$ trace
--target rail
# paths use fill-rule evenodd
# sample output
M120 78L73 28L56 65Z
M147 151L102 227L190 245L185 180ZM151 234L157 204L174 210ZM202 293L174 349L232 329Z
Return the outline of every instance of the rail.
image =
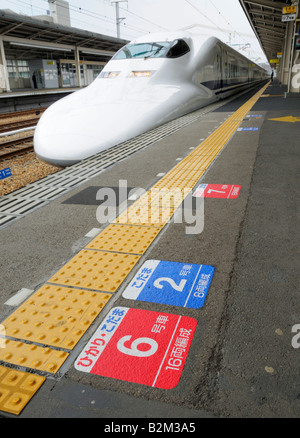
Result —
M0 160L5 160L16 156L19 155L33 151L33 136L29 136L25 137L13 140L9 140L4 142L0 144Z

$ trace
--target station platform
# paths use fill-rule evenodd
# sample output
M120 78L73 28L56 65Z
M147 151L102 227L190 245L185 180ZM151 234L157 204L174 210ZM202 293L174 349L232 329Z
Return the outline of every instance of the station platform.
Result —
M72 177L76 165L57 173L56 195L36 203L35 191L51 187L53 175L41 184L32 184L32 191L14 192L9 199L19 205L31 196L34 207L29 213L6 213L0 199L0 219L11 214L12 221L4 222L0 230L1 255L0 340L0 416L27 418L102 418L101 427L139 423L129 419L141 419L138 433L147 430L148 421L180 422L190 418L199 432L202 418L283 418L300 417L299 352L296 335L300 328L298 296L299 280L299 151L300 113L299 96L288 96L284 87L274 81L250 91L199 116L150 144L139 148L99 169L97 160L84 162L74 184L65 185ZM110 223L102 223L108 212ZM104 198L106 209L100 207Z
M37 108L43 106L47 106L51 104L57 100L80 89L77 87L70 87L71 88L35 89L27 89L13 90L9 92L4 92L0 93L0 114L5 113Z
M51 88L45 89L47 88L39 89L28 88L24 89L12 90L9 92L4 92L0 93L0 97L1 99L9 97L25 96L32 95L39 95L39 96L47 94L56 94L61 93L72 92L76 91L80 89L79 87L69 87L67 88Z

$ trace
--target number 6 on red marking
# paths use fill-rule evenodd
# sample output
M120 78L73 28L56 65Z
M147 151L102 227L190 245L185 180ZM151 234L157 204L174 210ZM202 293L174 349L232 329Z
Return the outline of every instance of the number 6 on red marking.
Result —
M193 318L178 315L121 307L112 309L98 328L75 362L76 370L103 376L164 389L174 388L179 382L189 351L197 324ZM106 343L99 345L98 339L103 339Z
M124 344L132 338L132 335L122 337L118 342L117 345L118 350L122 353L132 356L139 357L147 357L151 356L157 351L158 347L158 345L156 341L150 338L143 337L139 338L132 342L131 347L127 348ZM141 344L146 344L150 345L150 349L147 351L142 351L138 349L138 345L140 345Z

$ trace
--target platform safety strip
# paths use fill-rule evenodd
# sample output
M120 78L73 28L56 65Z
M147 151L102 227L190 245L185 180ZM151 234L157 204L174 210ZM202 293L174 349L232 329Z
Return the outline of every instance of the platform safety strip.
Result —
M94 251L87 249L83 249L76 256L51 278L49 279L49 283L53 283L76 287L80 287L93 290L114 293L134 267L139 260L140 256L129 254L124 254L112 252L99 251L99 250Z
M69 355L69 352L54 350L50 348L38 346L34 344L30 344L19 341L16 341L5 339L4 344L0 350L0 360L8 362L15 365L47 372L50 373L56 373L65 361Z
M107 294L47 284L45 284L30 297L7 318L2 324L5 328L6 335L17 339L29 341L49 346L72 350L78 341L83 335L94 320L99 314L111 296ZM45 371L52 371L47 368L47 363L44 363L43 368L39 367ZM34 362L30 368L37 369ZM47 360L47 353L42 355ZM14 349L18 352L18 346Z
M43 377L29 373L16 370L2 366L0 366L0 410L17 415L18 415L45 381L45 377Z
M231 116L214 132L154 185L151 189L116 218L114 222L102 231L81 251L51 278L22 305L11 314L3 323L6 335L19 340L8 344L7 355L3 352L0 359L8 363L21 366L23 359L26 367L55 373L107 303L133 269L159 234L163 227L169 222L176 211L217 156L225 146L252 107L264 92L268 85L266 85ZM0 382L0 410L17 414L20 412L7 402L1 403L1 393L7 394L6 380ZM68 350L63 354L56 348ZM51 359L43 359L51 353ZM26 393L26 401L32 397ZM15 392L15 401L19 397ZM34 345L42 343L42 347ZM27 341L25 345L20 341Z

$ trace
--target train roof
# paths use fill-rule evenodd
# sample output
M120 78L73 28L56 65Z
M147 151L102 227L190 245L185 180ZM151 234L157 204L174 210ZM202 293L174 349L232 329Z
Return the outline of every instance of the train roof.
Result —
M248 62L250 62L260 69L264 69L248 58L233 48L229 46L218 38L214 36L207 36L209 35L199 33L189 29L190 30L181 30L168 32L164 32L150 33L136 38L129 43L132 44L136 44L150 42L171 42L177 39L185 39L187 42L192 41L195 49L199 49L204 44L212 44L210 45L218 44L222 46L227 50Z

